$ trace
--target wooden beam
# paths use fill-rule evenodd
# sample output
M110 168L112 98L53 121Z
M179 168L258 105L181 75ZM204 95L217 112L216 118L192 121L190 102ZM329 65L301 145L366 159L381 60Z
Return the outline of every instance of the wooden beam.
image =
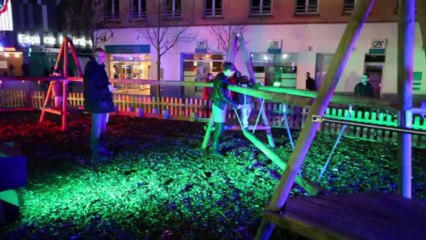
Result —
M363 26L370 12L375 0L358 0L350 20L343 34L327 73L324 82L312 107L308 114L305 125L301 132L284 173L269 205L268 209L274 212L278 211L283 207L287 200L298 173L308 151L319 127L320 123L312 121L313 115L324 115L326 109L333 95L336 86L340 78L352 52L354 46L359 36ZM263 220L257 232L256 239L269 239L275 226L273 224Z
M371 98L365 97L361 97L345 95L341 95L335 94L330 101L331 103L357 106L374 107L379 107L382 109L395 110L391 101L391 100ZM300 97L311 98L316 98L319 92L313 91L301 90L297 89L283 88L268 86L260 86L255 89L261 90L278 93L281 93Z
M398 102L400 110L398 115L400 128L410 128L412 124L412 112L410 111L413 105L413 96L412 92L413 80L414 55L415 33L415 0L399 0L399 11L398 34L398 89L397 87ZM398 156L400 165L398 173L399 179L398 190L403 197L411 199L412 157L412 138L410 133L398 133Z
M260 150L271 160L283 170L286 169L287 165L285 161L276 153L257 138L251 133L247 130L243 130L243 133L246 138L254 145ZM296 180L295 178L296 183L312 196L316 196L321 189L321 188L311 181L310 180L300 176L296 176Z

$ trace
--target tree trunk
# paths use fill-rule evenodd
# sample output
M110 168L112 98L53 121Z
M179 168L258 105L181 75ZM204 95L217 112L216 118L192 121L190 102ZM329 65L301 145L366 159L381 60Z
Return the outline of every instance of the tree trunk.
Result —
M161 59L159 58L161 58L158 54L157 65L157 80L160 81L161 79ZM157 85L156 88L156 97L160 98L161 97L160 94L160 85Z

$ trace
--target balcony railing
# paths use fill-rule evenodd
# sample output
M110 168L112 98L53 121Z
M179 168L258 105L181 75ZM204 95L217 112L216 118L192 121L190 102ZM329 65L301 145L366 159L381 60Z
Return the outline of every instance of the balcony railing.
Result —
M110 21L119 20L119 14L117 13L105 12L104 17L106 21Z
M213 9L209 8L211 9L204 9L204 16L207 17L221 17L222 15L222 10L221 8L217 8Z
M348 13L352 13L354 9L355 5L354 3L346 3L345 5L344 3L343 12L343 13L348 14Z
M315 4L310 5L296 5L295 9L295 13L299 15L308 14L318 14L319 12L319 5L317 4Z
M257 6L252 6L250 9L250 15L272 15L272 6L261 6L263 7Z
M132 11L131 14L131 19L146 19L147 16L145 11Z
M181 18L182 16L182 11L180 10L176 10L174 11L167 11L164 13L164 17L167 18Z

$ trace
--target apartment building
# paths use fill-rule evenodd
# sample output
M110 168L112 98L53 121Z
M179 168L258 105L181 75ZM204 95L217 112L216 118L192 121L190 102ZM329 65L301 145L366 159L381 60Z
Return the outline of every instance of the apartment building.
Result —
M100 42L98 46L105 47L108 54L108 68L111 76L118 78L133 79L157 79L157 55L155 38L153 30L160 26L160 34L167 30L160 45L167 48L177 34L182 33L177 43L161 56L161 64L160 79L183 81L202 81L208 72L217 73L225 57L229 32L242 31L257 78L265 84L301 89L305 89L305 80L306 72L310 72L320 86L357 0L123 0L103 0L102 5L99 9L102 13L104 24L97 34L107 29L114 32L113 37ZM368 72L377 96L395 95L397 90L397 0L376 0L376 1L336 90L351 95L363 72ZM415 44L414 93L419 96L426 95L425 73L426 67L425 52L421 38L419 26L417 24ZM243 74L248 74L240 50L234 62ZM187 89L184 94L188 96L200 96L200 89Z

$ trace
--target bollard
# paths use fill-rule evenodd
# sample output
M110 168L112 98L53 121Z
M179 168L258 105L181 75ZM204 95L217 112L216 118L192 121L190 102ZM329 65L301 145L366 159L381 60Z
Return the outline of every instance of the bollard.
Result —
M196 121L198 118L198 113L197 112L193 112L192 114L191 112L191 121Z
M137 113L137 117L138 117L142 118L143 116L143 108L137 108L136 113Z
M165 118L166 120L170 118L170 115L168 110L164 110L163 113L164 120Z

